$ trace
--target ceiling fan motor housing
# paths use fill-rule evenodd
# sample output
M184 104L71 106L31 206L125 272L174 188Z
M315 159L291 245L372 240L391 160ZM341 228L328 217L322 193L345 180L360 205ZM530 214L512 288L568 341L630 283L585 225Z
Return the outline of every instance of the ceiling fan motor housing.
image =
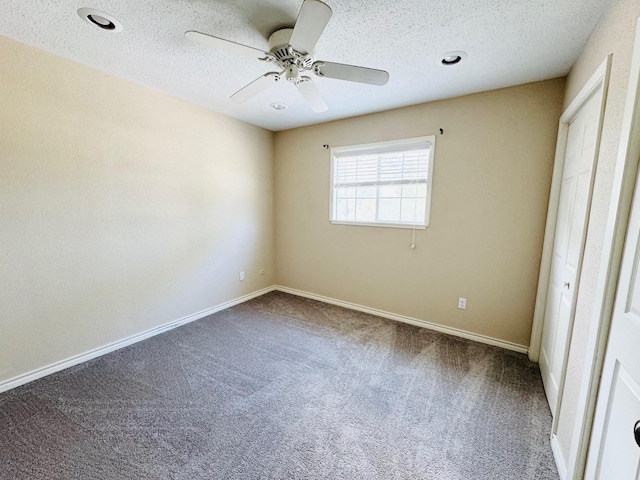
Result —
M269 43L269 50L272 54L276 50L282 48L286 49L289 45L290 40L293 32L293 28L284 28L278 30L271 34L268 41Z
M269 46L270 52L273 57L271 60L285 71L285 75L288 80L294 82L298 77L299 70L311 70L313 63L312 53L302 53L293 49L289 43L293 32L292 28L279 29L271 35L269 39Z

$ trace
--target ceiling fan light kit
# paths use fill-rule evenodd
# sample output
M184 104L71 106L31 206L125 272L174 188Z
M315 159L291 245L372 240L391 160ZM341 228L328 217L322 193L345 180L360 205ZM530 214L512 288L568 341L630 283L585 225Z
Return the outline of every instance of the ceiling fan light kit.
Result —
M389 75L386 71L350 65L315 60L314 53L315 46L331 17L332 11L328 5L318 0L304 0L294 27L281 29L273 33L269 38L269 53L255 48L195 31L186 31L186 37L202 44L244 56L258 59L276 66L279 71L268 73L250 83L231 96L232 101L241 103L246 102L274 84L284 79L295 86L314 112L325 112L328 108L318 89L309 75L380 86L385 85L389 79Z

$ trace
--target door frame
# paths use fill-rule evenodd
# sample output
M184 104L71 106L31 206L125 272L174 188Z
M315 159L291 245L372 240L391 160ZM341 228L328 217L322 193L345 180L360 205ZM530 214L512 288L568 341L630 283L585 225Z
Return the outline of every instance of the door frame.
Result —
M623 249L638 170L640 157L640 17L636 24L636 32L622 126L621 131L604 239L601 264L597 279L592 318L590 326L584 367L578 400L569 456L565 471L560 471L561 479L580 480L585 473L587 457L592 431L596 402L606 346L611 324L611 318L622 257ZM540 299L544 313L545 299L536 298L536 313L529 357L534 361L538 360L543 319L538 311ZM552 434L552 446L557 449L558 445L555 435L557 420L555 419ZM549 240L545 230L545 243Z
M531 336L528 352L530 360L538 363L540 352L542 335L551 268L556 227L566 148L568 139L569 126L585 104L595 95L601 95L600 108L600 117L597 135L597 141L592 181L595 177L598 161L606 95L611 64L611 54L603 62L560 117L553 172L547 215L542 254ZM573 324L573 319L570 319L570 330ZM562 382L564 375L564 367L561 377ZM587 221L585 232L588 227L588 214ZM561 393L558 398L560 402Z
M592 429L606 346L609 334L623 251L633 197L636 184L640 157L640 17L636 23L636 31L619 145L618 149L610 204L605 233L602 261L597 286L597 291L587 345L586 359L577 406L567 473L567 479L578 480L584 477ZM635 190L635 194L640 195L640 191Z
M535 362L539 360L550 276L562 180L566 148L568 140L569 126L584 106L595 96L599 96L600 107L595 152L591 182L589 203L584 234L586 236L588 229L593 187L597 172L608 87L613 54L609 54L604 60L569 105L560 118L547 216L538 284L528 357ZM559 448L556 435L562 403L571 340L575 316L574 308L569 321L566 345L562 360L563 364L558 387L558 395L554 412L551 433L551 446L561 480L567 478L567 468ZM580 278L585 245L583 245L577 277ZM578 280L574 299L577 299L580 291L580 283Z

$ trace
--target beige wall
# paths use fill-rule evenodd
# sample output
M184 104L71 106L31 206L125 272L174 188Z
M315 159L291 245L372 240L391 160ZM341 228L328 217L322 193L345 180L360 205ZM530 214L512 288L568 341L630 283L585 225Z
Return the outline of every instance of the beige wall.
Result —
M281 285L420 319L522 345L529 342L544 227L564 81L557 79L276 133L275 195L277 280ZM404 229L333 225L329 223L329 184L330 154L322 145L340 146L433 134L442 126L446 133L436 138L431 224L425 231L416 231L416 250L410 250L411 231ZM457 310L457 296L468 297L468 310Z
M615 165L617 157L629 76L636 21L640 15L640 4L635 0L619 0L614 2L591 36L578 60L568 76L564 102L565 107L569 105L581 88L589 79L608 54L613 53L613 58L604 119L601 145L596 173L592 203L576 310L576 314L568 364L568 369L557 431L558 441L565 461L569 459L578 395L583 372L589 326L594 317L593 306L597 278L601 265L601 257Z
M97 71L0 37L0 338L0 382L29 371L180 318L273 284L272 182L273 168L273 134ZM246 281L240 284L238 276L240 270L246 271Z

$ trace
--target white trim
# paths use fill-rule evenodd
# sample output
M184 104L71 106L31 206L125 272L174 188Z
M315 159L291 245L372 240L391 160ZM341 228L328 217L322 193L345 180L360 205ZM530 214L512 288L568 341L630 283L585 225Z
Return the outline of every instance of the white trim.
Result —
M557 141L547 214L539 274L529 350L529 357L531 361L538 362L540 353L545 310L549 283L557 217L562 179L565 152L567 140L568 125L560 122Z
M551 436L556 437L560 418L559 412L561 411L568 365L571 342L573 335L576 308L580 287L581 274L587 235L596 174L600 153L600 149L611 65L612 61L611 53L596 71L590 80L580 92L585 96L581 99L578 95L573 101L563 116L568 126L579 113L584 105L592 99L599 100L600 105L598 127L596 138L595 149L587 211L587 215L578 265L575 290L572 302L572 307L568 327L568 332L562 362L562 367L559 382L556 406L553 416ZM594 77L599 80L594 82Z
M560 118L559 125L552 180L542 252L537 292L533 320L531 338L529 346L529 357L533 362L538 362L539 358L547 295L553 250L558 209L564 163L564 158L567 141L569 126L582 107L599 89L602 93L602 99L598 135L598 147L601 134L604 115L604 105L611 67L612 55L608 55L589 80L579 92ZM594 169L596 168L599 152L597 147L594 163ZM592 178L595 179L595 172Z
M0 382L0 393L17 387L62 370L99 357L106 354L133 344L205 317L228 308L273 291L275 287L271 286L223 303L202 311L189 315L162 325L91 350L48 365Z
M279 285L275 285L275 290L327 303L397 321L425 328L447 334L494 346L508 350L526 354L528 350L526 346L467 331L430 322L361 305L324 296Z
M0 382L0 393L4 392L54 373L96 358L160 334L260 296L275 290L320 301L331 304L414 325L436 331L521 353L527 353L526 346L474 333L421 320L319 295L278 285L274 285L237 298L145 331L88 351L65 359Z
M567 471L563 456L561 452L560 447L557 441L557 437L553 436L550 443L555 462L558 470L559 480L567 480Z
M425 230L427 226L423 224L412 224L390 223L379 222L379 223L347 221L335 221L331 220L330 223L336 225L341 225L373 227L393 228L397 228L421 230Z
M620 139L604 240L601 266L596 286L596 294L587 346L586 359L577 406L568 466L569 479L574 480L591 477L585 471L599 385L603 365L606 343L608 338L623 249L638 170L638 161L640 154L640 17L636 25L635 43L633 48L628 87Z
M605 59L573 100L560 119L556 152L543 249L529 352L529 356L532 361L538 361L540 353L542 334L551 267L558 208L568 133L570 125L585 104L597 95L599 96L600 109L594 162L590 189L593 189L600 152L601 139L612 59L611 53ZM572 308L567 340L559 382L555 411L552 411L553 417L551 432L551 440L552 448L558 448L557 431L561 412L570 346L576 309ZM558 470L563 471L566 478L567 469L565 462L554 452ZM585 245L583 244L580 261L577 280L580 278L582 259L584 252ZM579 284L573 297L575 302L579 293ZM591 190L588 211L589 213L592 196Z

